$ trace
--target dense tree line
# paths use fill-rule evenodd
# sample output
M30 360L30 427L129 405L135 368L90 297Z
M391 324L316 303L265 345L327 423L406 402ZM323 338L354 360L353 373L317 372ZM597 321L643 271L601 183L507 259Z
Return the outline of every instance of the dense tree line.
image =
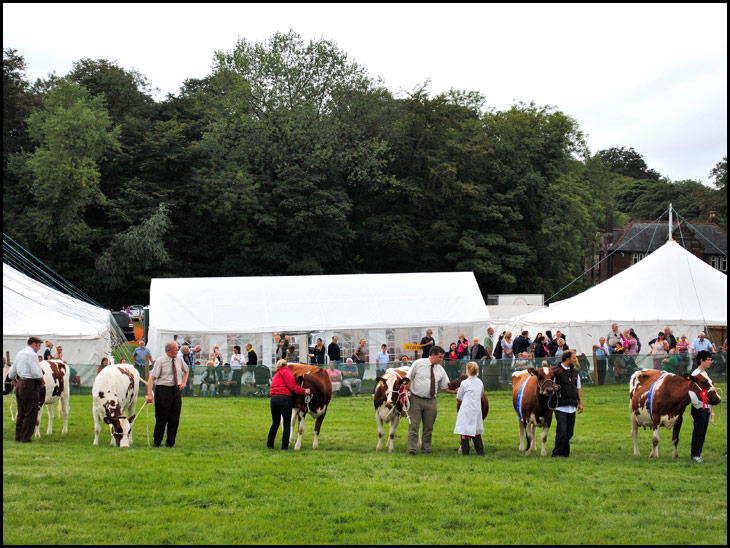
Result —
M326 39L305 42L291 31L256 44L241 39L231 51L216 53L210 76L185 81L178 93L156 103L146 77L106 60L80 59L68 75L27 83L23 56L13 49L4 49L3 192L3 230L108 307L148 300L149 278L171 276L235 276L473 270L484 293L534 292L552 294L582 273L608 214L621 227L633 218L656 219L672 201L686 218L704 220L715 209L726 226L726 158L711 171L717 190L695 181L672 182L648 167L638 152L620 146L591 155L577 121L554 107L519 102L504 112L491 108L478 92L453 92L431 96L425 84L398 98ZM574 283L570 295L586 287Z

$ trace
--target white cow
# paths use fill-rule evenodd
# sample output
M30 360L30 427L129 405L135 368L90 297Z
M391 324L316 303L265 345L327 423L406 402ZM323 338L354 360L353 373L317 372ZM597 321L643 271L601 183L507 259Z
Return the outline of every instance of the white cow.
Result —
M130 364L119 364L106 366L97 376L94 382L92 390L93 402L93 414L95 426L95 435L93 445L98 445L98 441L102 422L110 424L111 441L110 445L128 449L132 443L132 429L134 420L140 380L138 371Z
M387 443L389 452L393 452L395 435L401 416L407 413L407 396L403 388L407 381L406 376L410 370L409 366L392 369L387 369L384 374L376 379L376 386L374 394L374 401L375 413L378 429L378 442L375 450L381 451L384 432L384 423L390 423L388 442ZM419 434L419 447L420 445L420 432Z
M58 403L63 419L63 425L62 434L67 434L68 430L68 418L70 406L70 371L68 366L61 360L45 360L40 363L43 373L45 384L40 388L39 405L35 433L35 438L40 438L40 423L42 415L42 406L46 406L48 418L48 426L46 434L48 435L52 434L54 415L53 405Z

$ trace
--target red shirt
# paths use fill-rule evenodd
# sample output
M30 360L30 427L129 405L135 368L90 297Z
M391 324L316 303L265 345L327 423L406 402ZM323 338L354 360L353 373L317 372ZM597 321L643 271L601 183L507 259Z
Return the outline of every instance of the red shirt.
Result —
M306 390L296 384L292 371L287 367L280 367L272 380L270 395L271 397L278 396L292 396L292 393L304 395L306 394Z

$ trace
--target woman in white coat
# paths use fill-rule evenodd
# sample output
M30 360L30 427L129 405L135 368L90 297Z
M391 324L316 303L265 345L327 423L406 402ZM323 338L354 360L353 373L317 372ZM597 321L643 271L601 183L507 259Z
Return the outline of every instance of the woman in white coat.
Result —
M484 449L481 435L484 431L481 403L481 397L484 391L482 382L478 377L478 365L474 362L468 362L467 369L468 378L461 382L457 395L458 413L454 433L461 436L461 447L463 455L468 455L470 450L470 439L473 439L477 455L484 456Z

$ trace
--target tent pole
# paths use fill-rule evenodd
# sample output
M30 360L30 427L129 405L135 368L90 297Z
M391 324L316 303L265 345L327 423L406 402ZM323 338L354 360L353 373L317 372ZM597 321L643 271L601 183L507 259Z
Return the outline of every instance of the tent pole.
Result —
M672 241L673 240L672 235L673 222L672 217L672 205L670 202L669 207L669 213L668 234L668 241Z

